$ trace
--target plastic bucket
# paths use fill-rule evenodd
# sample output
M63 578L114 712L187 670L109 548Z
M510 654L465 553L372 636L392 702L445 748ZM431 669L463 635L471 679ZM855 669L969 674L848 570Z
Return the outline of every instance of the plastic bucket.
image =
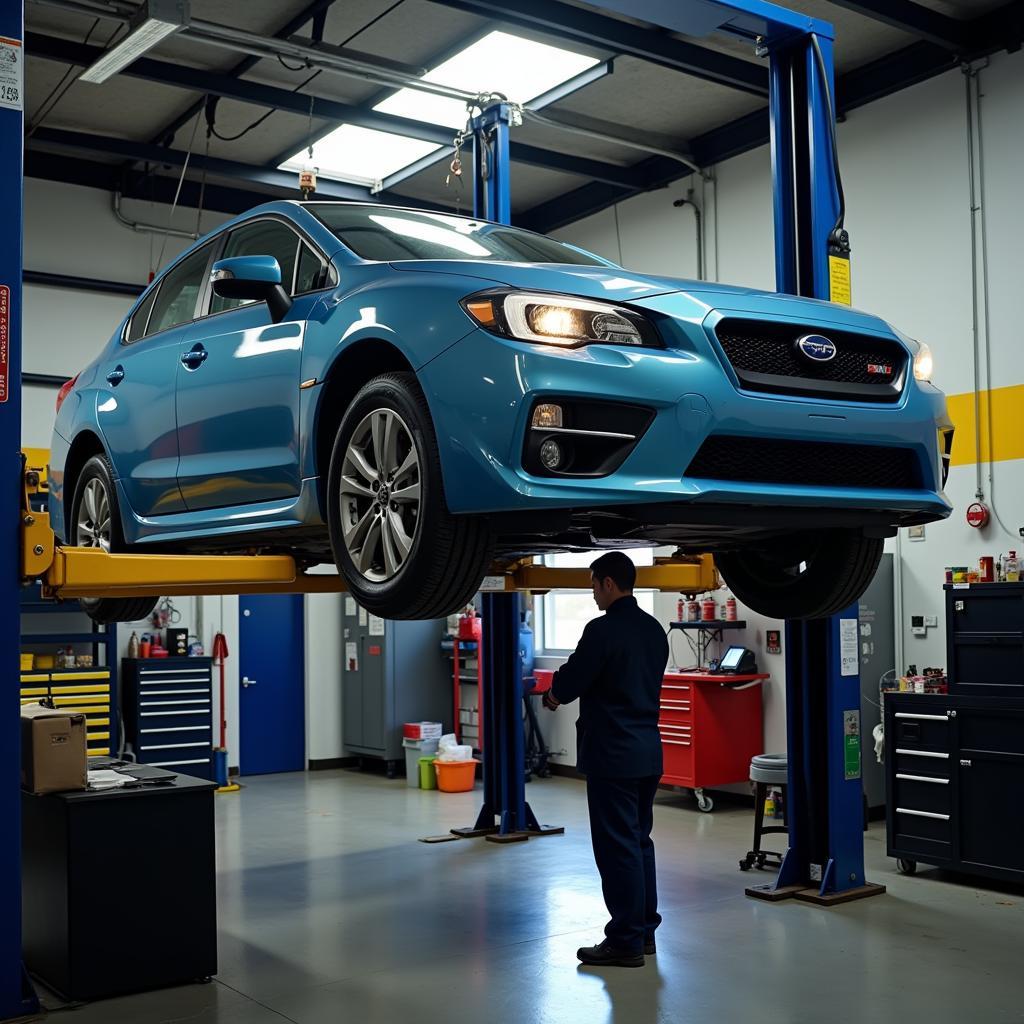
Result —
M419 758L436 754L438 747L438 739L420 740L403 739L403 746L405 750L407 783L410 788L420 788L420 775Z
M419 784L421 789L426 790L437 790L437 779L436 772L433 766L436 760L436 756L420 757L418 762L419 776Z
M466 761L446 762L438 760L434 762L437 778L438 788L443 792L468 792L474 788L477 760L473 759Z

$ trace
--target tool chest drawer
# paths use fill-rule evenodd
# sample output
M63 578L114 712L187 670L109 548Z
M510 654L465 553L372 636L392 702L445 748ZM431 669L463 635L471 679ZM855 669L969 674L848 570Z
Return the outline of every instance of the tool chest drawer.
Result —
M761 687L737 685L726 676L715 676L704 673L680 673L665 675L659 703L659 728L662 744L664 767L662 780L664 784L700 789L747 781L751 757L763 751Z
M212 687L212 663L210 658L166 658L162 659L125 659L122 668L126 740L139 762L175 770L201 778L213 779L213 757L212 752L214 707Z
M947 664L950 694L1006 697L1016 699L1024 699L1024 582L961 585L945 587Z
M81 713L86 717L87 756L107 756L117 750L116 704L111 673L107 667L37 670L21 673L20 701L22 705L49 698L56 708L73 713Z
M887 845L889 856L1020 883L1024 881L1024 817L1012 812L1024 790L1024 700L975 696L894 694L885 695L884 714L887 797ZM921 728L916 732L910 729L916 722Z

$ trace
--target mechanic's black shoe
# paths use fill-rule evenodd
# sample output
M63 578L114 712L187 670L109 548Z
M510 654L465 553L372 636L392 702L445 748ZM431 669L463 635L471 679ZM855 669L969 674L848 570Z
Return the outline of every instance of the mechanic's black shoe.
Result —
M604 940L599 945L577 949L577 958L584 964L593 966L638 967L643 967L645 962L643 954L617 949Z
M644 954L648 956L655 955L657 951L655 940L646 940L644 947Z

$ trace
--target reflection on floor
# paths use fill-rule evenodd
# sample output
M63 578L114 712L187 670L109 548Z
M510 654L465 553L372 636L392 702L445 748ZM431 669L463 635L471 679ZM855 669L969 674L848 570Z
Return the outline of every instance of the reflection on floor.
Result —
M599 940L605 916L591 857L583 785L563 778L533 782L527 794L542 821L566 825L567 835L503 847L472 840L428 847L416 839L474 821L480 795L420 792L380 777L340 771L252 778L241 793L218 797L220 972L215 982L93 1004L74 1013L75 1024L150 1024L191 1021L242 1024L364 1022L368 1024L505 1024L652 1024L656 1022L792 1024L995 1022L1023 1020L1020 956L1024 903L1022 894L944 878L931 870L903 879L884 855L884 829L875 825L866 837L868 877L890 886L882 897L827 910L799 904L768 905L746 899L738 859L750 847L751 811L733 805L701 815L690 797L666 792L658 799L656 831L663 923L657 953L641 971L579 968L575 948Z

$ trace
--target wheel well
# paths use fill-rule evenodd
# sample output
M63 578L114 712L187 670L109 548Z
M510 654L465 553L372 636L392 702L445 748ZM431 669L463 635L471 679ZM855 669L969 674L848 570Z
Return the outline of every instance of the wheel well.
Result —
M347 348L333 363L323 384L318 406L315 432L316 442L315 448L316 472L321 478L320 496L323 504L326 496L326 477L337 432L344 413L360 389L374 377L390 372L410 372L414 369L400 350L389 342L377 339L365 339Z
M65 540L67 540L67 525L70 520L72 503L79 476L86 462L95 455L104 454L105 450L100 438L90 431L83 431L74 439L65 462L63 486L64 490L64 504Z

